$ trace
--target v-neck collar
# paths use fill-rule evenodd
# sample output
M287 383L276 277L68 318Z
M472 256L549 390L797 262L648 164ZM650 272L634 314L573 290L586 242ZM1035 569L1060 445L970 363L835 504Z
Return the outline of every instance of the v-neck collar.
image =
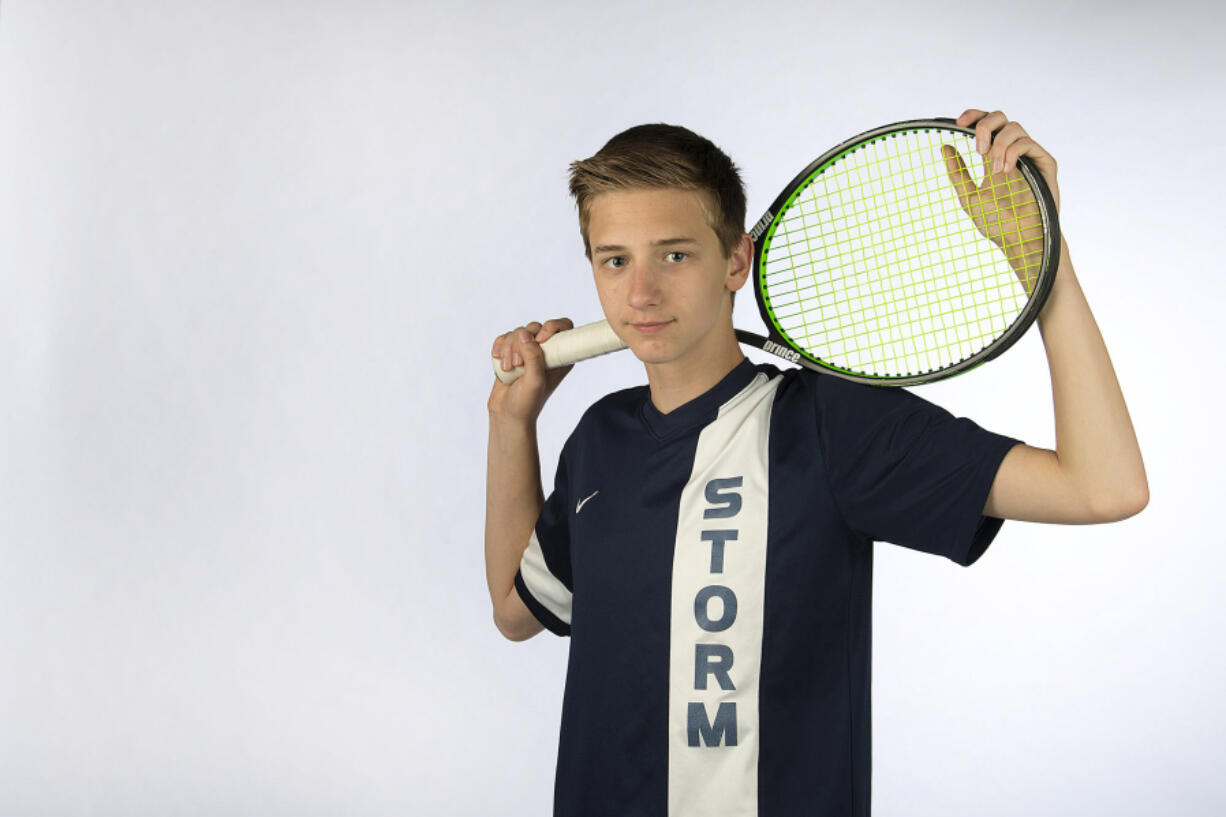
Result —
M666 414L658 410L651 401L650 390L646 390L641 414L644 422L655 436L662 439L676 435L698 425L704 425L716 416L721 406L748 385L758 372L749 358L744 358L726 376L709 390Z

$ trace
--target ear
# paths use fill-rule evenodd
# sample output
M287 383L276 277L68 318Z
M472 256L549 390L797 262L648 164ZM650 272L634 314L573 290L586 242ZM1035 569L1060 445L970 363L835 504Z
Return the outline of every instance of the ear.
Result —
M728 290L734 292L742 288L748 279L752 265L753 243L748 234L742 234L739 244L737 245L728 261L729 265L725 285Z

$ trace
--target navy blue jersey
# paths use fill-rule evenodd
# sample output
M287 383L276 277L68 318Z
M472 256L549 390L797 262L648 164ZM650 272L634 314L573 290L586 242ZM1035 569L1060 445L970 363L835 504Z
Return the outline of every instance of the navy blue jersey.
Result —
M514 582L520 596L544 627L571 638L555 782L555 817L864 816L870 814L870 698L872 542L887 541L970 564L984 552L1003 522L981 514L999 463L1018 440L989 432L905 390L862 385L803 369L781 370L745 360L709 392L665 415L653 407L646 386L610 394L588 409L562 450L553 492L545 503Z

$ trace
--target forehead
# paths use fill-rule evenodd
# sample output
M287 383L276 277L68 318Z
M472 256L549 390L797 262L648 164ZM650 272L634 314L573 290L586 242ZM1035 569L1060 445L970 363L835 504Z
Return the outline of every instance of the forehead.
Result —
M672 189L645 189L604 192L594 196L590 204L588 231L592 246L607 243L625 243L637 237L647 239L685 235L698 239L716 238L714 230L709 226L707 204L703 192Z

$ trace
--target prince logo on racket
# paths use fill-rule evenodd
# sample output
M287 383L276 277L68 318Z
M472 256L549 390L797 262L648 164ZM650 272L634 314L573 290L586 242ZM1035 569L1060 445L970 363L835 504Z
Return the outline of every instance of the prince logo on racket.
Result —
M1007 519L1069 524L1115 521L1138 513L1149 501L1145 470L1123 397L1059 231L1056 164L1048 153L1002 113L967 110L956 120L912 121L875 129L835 147L803 169L746 235L745 198L737 168L713 143L681 127L656 125L632 127L571 168L571 187L604 321L572 332L569 319L526 324L493 342L499 375L491 393L486 528L487 575L496 626L513 642L545 629L571 638L555 779L555 815L869 815L872 557L874 542L889 542L970 565L983 555ZM967 371L1001 353L1036 322L1050 362L1057 448L1033 447L948 412L905 388ZM574 361L625 345L644 364L646 385L610 393L586 411L562 451L549 497L541 487L535 429L542 407ZM766 335L733 328L733 294L750 283ZM801 367L750 362L740 344L753 345ZM591 512L571 513L596 484L602 490Z
M793 350L769 340L763 346L764 350L772 353L789 360L794 363L798 363L800 359L800 354Z

